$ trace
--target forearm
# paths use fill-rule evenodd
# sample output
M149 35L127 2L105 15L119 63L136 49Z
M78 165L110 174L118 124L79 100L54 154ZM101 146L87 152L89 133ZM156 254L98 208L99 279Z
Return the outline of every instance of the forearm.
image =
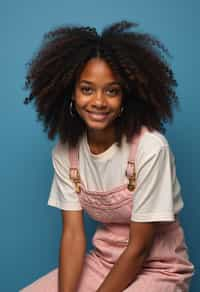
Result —
M109 291L121 292L129 286L129 284L135 280L138 273L141 269L141 268L146 256L145 252L138 254L133 254L132 251L127 248L121 255L101 285L96 292L111 292Z
M68 238L63 238L62 236L60 246L59 260L58 281L58 291L61 292L75 292L82 269L83 265L86 248L86 244L85 240L80 239Z

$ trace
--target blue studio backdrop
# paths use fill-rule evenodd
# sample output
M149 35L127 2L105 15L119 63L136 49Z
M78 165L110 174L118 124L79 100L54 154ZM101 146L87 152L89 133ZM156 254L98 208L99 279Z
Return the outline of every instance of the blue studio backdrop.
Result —
M20 0L15 2L10 0L5 1L0 0L0 28L1 32L0 63L1 88L0 93L0 131L1 135L0 150L1 161L0 166L1 189L0 220L1 239L0 244L0 291L14 292L27 285L57 266L58 262L58 252L61 228L61 215L58 209L47 206L47 202L53 174L53 169L51 159L51 151L56 142L47 140L47 134L43 132L42 124L37 121L36 114L32 105L27 106L23 105L23 100L27 93L23 89L26 70L26 65L40 44L44 33L59 25L66 24L78 24L94 26L100 31L107 24L124 19L140 23L139 30L151 33L160 39L169 50L173 58L169 60L175 73L175 77L178 83L177 93L180 98L180 111L175 112L174 123L166 125L167 129L166 135L176 158L177 173L182 187L182 193L185 205L181 214L181 218L185 231L190 257L196 268L196 273L192 281L191 292L200 292L200 263L199 248L200 244L199 225L200 193L199 189L200 173L199 169L200 161L200 101L199 97L200 87L199 75L200 61L199 55L200 49L200 20L199 15L200 5L199 1L173 0L168 1L156 0L133 0L69 1L65 0L54 1L50 0L38 1ZM85 216L87 234L90 239L95 229L95 223ZM91 248L90 240L87 247Z

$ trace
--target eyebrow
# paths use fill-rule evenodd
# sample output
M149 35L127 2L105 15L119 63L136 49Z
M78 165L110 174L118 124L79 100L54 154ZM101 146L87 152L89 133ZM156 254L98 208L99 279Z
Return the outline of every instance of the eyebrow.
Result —
M105 85L117 85L121 86L121 83L116 81L112 81L114 82L110 82ZM95 84L93 82L86 80L80 80L80 83L86 83L91 85Z

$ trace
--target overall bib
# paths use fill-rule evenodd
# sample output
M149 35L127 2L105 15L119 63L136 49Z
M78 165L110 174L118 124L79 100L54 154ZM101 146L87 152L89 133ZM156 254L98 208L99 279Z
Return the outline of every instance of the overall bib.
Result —
M129 226L133 204L134 192L125 184L106 192L88 191L81 180L78 170L79 166L78 155L78 149L70 149L69 158L71 166L71 178L74 182L82 207L92 218L100 223L92 239L94 249L85 255L85 260L83 269L76 292L95 292L127 246L129 238ZM144 263L142 268L135 281L126 288L123 292L147 292L188 292L190 280L193 274L194 268L188 257L187 247L184 238L184 233L177 216L175 222L169 222L159 223L154 242L150 252ZM58 292L57 284L58 280L58 270L57 268L20 291L29 292ZM130 185L134 176L134 162L138 144L140 138L146 129L143 126L141 133L132 140L126 174L129 179Z

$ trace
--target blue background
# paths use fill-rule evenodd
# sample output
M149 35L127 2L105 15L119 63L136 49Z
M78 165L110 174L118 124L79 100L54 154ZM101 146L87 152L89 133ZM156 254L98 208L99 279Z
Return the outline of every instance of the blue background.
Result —
M51 161L51 150L56 142L49 141L40 123L37 122L35 111L31 105L27 106L23 105L23 100L27 93L23 90L24 80L26 69L25 65L38 47L44 33L58 25L69 23L95 26L99 31L106 24L123 19L139 22L141 30L154 34L167 46L173 57L170 61L179 85L177 91L180 98L181 110L175 114L174 124L167 126L166 136L176 157L177 173L181 184L185 207L181 214L181 218L185 231L190 257L196 268L196 274L193 278L191 292L200 292L200 277L199 273L200 261L199 251L200 241L199 229L200 217L199 213L200 197L199 186L200 178L199 174L200 158L199 152L200 144L200 102L199 98L200 86L199 74L200 62L199 54L200 50L200 20L199 16L200 4L197 0L189 1L178 0L174 1L143 0L115 1L104 0L100 1L77 1L23 0L13 1L0 1L0 30L1 34L0 63L1 88L0 93L0 131L1 135L0 150L1 161L0 166L1 188L0 221L1 238L0 243L0 291L14 292L27 285L57 266L59 242L61 227L61 215L58 209L47 206L47 202L53 173ZM96 224L85 217L87 228L87 233L90 239ZM88 248L92 247L90 242Z

